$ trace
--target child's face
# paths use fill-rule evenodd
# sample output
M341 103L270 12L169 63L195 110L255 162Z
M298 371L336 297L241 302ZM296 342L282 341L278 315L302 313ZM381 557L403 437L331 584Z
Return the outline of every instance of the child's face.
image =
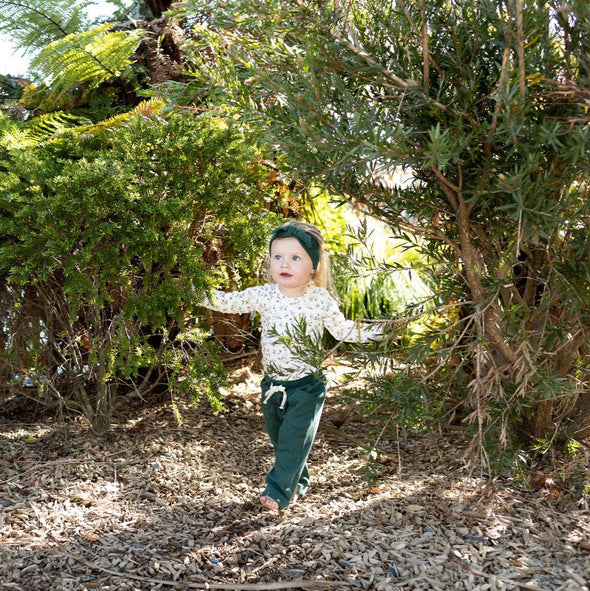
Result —
M272 242L270 252L270 274L273 281L277 283L282 293L288 296L297 296L302 295L311 279L314 270L312 260L305 250L296 238L292 237L278 238Z

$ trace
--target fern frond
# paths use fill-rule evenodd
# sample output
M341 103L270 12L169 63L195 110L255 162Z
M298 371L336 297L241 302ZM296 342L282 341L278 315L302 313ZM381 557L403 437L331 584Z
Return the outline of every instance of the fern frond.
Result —
M81 126L76 129L77 134L89 136L90 135L95 136L108 131L122 127L137 115L141 115L149 118L161 112L164 108L166 104L162 99L156 98L143 101L131 110L125 113L119 114L94 124Z
M110 31L112 24L106 23L88 31L69 35L46 46L32 62L31 66L45 77L54 91L65 92L74 85L87 84L89 88L94 88L107 81L120 77L122 73L133 61L133 55L139 43L143 31Z
M92 2L88 1L54 0L0 0L0 31L8 34L18 47L28 53L37 53L49 44L70 34L81 32L90 26L85 10Z
M166 104L161 98L151 98L140 103L131 110L96 123L89 123L87 119L76 116L64 111L58 111L39 115L20 125L11 125L8 131L3 129L0 138L0 147L7 149L26 149L38 145L55 138L62 132L70 130L79 137L94 136L125 126L130 120L139 115L149 118L154 116L163 111Z
M65 130L78 127L84 121L65 112L61 111L40 115L32 119L23 126L13 128L10 133L2 136L2 145L8 149L24 149L38 145Z

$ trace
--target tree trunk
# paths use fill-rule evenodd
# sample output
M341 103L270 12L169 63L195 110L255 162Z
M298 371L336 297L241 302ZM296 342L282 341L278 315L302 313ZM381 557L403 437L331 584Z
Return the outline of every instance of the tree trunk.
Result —
M555 399L545 399L539 401L534 409L533 414L531 430L530 436L531 435L533 439L538 439L542 440L546 439L551 430L551 427L553 423L553 412L555 404Z
M145 4L149 9L154 17L158 18L162 16L163 12L167 11L172 6L172 0L145 0Z

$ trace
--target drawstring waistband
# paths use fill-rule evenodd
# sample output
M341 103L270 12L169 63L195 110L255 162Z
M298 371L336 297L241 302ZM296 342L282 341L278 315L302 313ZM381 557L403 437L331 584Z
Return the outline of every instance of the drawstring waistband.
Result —
M264 401L263 399L263 404L266 404L275 393L282 392L282 400L279 408L284 410L287 400L287 395L285 387L282 385L276 385L271 383L270 387L268 389L265 394Z

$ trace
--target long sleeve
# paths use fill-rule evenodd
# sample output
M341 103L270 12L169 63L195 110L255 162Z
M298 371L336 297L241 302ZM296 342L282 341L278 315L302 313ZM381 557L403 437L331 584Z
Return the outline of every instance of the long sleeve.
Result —
M332 298L330 298L324 321L324 326L337 340L347 342L356 342L365 343L372 340L380 340L383 335L381 325L372 325L353 320L347 320L340 310L336 301Z
M260 308L260 293L261 289L258 286L241 291L235 292L225 292L217 290L213 290L212 296L203 302L204 307L224 313L237 314L257 312Z

